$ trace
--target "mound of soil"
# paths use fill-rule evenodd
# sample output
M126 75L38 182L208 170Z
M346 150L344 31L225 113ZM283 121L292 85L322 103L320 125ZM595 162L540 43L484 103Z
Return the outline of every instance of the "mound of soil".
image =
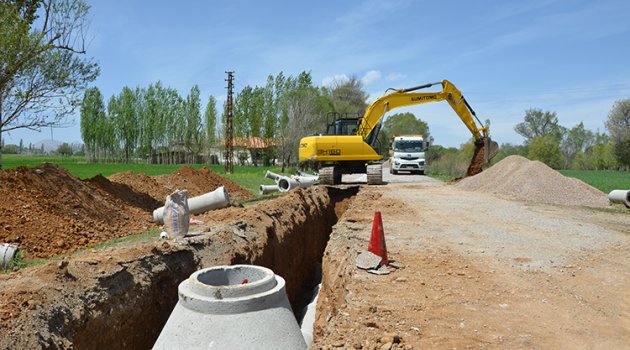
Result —
M98 243L146 230L151 226L151 216L145 211L128 203L129 200L114 196L102 186L95 185L104 182L100 179L85 183L72 176L65 170L50 164L45 164L36 168L21 167L14 169L0 171L0 242L14 243L27 252L27 257L43 258L61 254L68 254L78 249L90 247Z
M127 186L137 192L147 194L160 203L158 207L164 204L166 196L173 192L173 191L165 187L158 182L156 178L143 174L135 173L131 171L114 174L108 177L108 180L115 183Z
M128 172L116 174L109 177L111 181L129 186L138 192L144 193L148 194L161 203L165 201L165 197L177 189L183 190L184 189L188 190L189 197L198 196L215 190L221 186L225 186L232 200L240 201L255 198L250 192L232 181L219 175L206 167L196 170L188 166L184 166L179 170L173 174L161 175L152 177L142 174L136 174L132 172Z
M164 186L169 189L169 193L177 189L187 189L190 196L198 196L212 191L221 186L225 186L232 200L245 200L255 198L250 192L227 178L223 177L206 167L196 170L188 166L184 166L178 171L169 175L161 175L156 177L156 180Z
M466 178L454 185L455 187L463 190L484 192L507 196L516 199L551 204L587 206L594 207L606 207L610 204L605 193L577 179L566 177L539 161L532 161L520 156L513 155L505 158L480 174Z
M137 191L127 185L122 183L112 182L100 174L90 179L86 180L87 184L100 190L105 191L111 195L120 199L132 206L140 208L146 211L150 212L163 205L163 204L147 193Z
M114 239L145 231L154 226L151 214L153 210L163 205L166 196L176 189L187 189L192 197L215 190L218 186L226 186L233 200L244 200L254 197L248 191L206 168L195 170L189 167L184 167L174 174L154 177L130 172L113 175L108 179L100 175L85 181L73 177L65 170L49 163L36 168L21 167L0 172L0 225L0 242L14 243L27 253L26 258L45 258L68 253Z

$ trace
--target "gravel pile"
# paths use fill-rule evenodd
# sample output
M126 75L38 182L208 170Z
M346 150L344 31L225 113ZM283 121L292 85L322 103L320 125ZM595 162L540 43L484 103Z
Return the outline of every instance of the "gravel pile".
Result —
M466 178L453 186L459 189L470 191L486 192L509 197L515 199L552 204L598 207L609 207L609 202L606 194L591 186L577 179L566 177L539 161L532 161L520 156L513 155L505 158L490 168L475 176Z

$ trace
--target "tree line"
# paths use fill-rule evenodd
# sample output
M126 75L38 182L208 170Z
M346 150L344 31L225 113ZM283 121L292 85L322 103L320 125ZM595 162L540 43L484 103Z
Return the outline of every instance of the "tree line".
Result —
M569 128L559 124L558 118L555 112L532 108L525 111L524 120L513 128L514 130L526 139L522 145L503 144L496 160L499 160L508 155L515 154L525 156L533 160L539 160L556 169L594 170L611 169L630 169L630 99L623 99L614 103L604 125L609 133L587 130L582 122Z
M608 115L605 126L608 133L599 130L595 131L588 130L582 121L570 128L560 125L556 112L533 108L527 109L522 122L515 125L514 130L525 139L521 144L502 143L496 157L492 159L491 164L495 164L506 157L512 155L519 155L532 160L538 160L555 169L592 170L630 170L630 99L622 99L614 103ZM429 167L429 172L456 177L464 176L467 167L473 153L473 145L472 140L457 148L453 147L447 148L435 144L427 151L427 160Z
M218 107L216 97L209 96L202 116L200 91L197 85L193 86L187 96L183 97L174 89L157 82L146 87L129 88L125 86L119 94L111 96L106 105L103 96L97 87L86 89L81 106L81 133L85 146L86 157L93 162L141 162L150 161L162 163L191 162L203 161L211 151L222 148L225 119L225 106ZM276 75L269 75L264 86L244 86L233 101L233 133L236 140L259 139L263 145L249 148L244 145L240 152L257 164L270 164L275 160L282 160L283 165L296 163L299 139L305 135L323 132L331 112L356 115L365 109L367 97L358 78L354 77L347 80L334 82L329 86L314 86L310 72L305 71L295 76L285 76L282 72ZM178 158L183 151L185 159Z

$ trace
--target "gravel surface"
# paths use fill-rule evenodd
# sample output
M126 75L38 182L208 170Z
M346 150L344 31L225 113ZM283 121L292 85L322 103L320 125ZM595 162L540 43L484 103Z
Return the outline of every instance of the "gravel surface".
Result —
M587 184L577 179L566 177L539 161L532 161L520 156L509 156L494 165L476 176L465 178L455 185L457 189L491 193L516 199L541 203L597 207L609 207L609 202L606 194Z
M364 186L336 226L324 254L322 291L318 303L316 348L397 349L561 349L626 349L630 343L630 300L627 292L630 287L630 215L619 210L537 203L532 201L514 200L494 194L460 190L454 185L389 183L385 186ZM386 276L375 276L354 267L355 257L368 245L372 220L375 210L381 210L389 258L405 266ZM399 344L391 346L392 335L401 339Z

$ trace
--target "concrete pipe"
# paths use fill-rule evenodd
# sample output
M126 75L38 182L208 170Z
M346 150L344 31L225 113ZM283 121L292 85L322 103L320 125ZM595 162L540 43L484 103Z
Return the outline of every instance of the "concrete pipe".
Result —
M287 298L284 279L266 268L252 265L235 265L233 266L220 266L203 269L196 272L180 284L178 290L179 300L154 345L155 349L308 349Z
M281 176L277 181L280 192L287 192L292 189L301 186L298 182L293 179L289 177Z
M279 189L278 185L260 185L259 188L259 194L262 195L271 193L279 191Z
M287 192L292 189L297 187L306 188L311 186L319 179L315 177L307 177L295 176L289 177L281 176L277 182L280 192Z
M230 198L226 188L222 186L213 191L206 194L188 199L188 205L190 214L196 214L205 212L211 210L226 207L230 205ZM163 223L164 206L153 211L153 218L156 223Z
M278 182L280 177L282 177L281 175L274 173L270 171L267 171L265 175L265 177L273 180L277 182Z
M319 175L315 174L309 174L298 170L297 173L298 176L303 177L311 177L318 178Z
M313 293L313 298L311 302L305 307L304 314L301 325L300 324L301 331L308 346L311 346L313 341L314 335L314 326L316 315L316 309L319 292L321 288L321 283L314 288Z
M14 258L19 250L19 247L16 245L7 243L3 243L1 244L0 245L0 268L5 269Z
M614 190L609 193L608 197L611 202L616 203L623 203L626 207L630 208L630 190Z
M299 186L303 188L309 187L313 185L314 183L318 181L318 176L292 176L291 178L299 183Z

